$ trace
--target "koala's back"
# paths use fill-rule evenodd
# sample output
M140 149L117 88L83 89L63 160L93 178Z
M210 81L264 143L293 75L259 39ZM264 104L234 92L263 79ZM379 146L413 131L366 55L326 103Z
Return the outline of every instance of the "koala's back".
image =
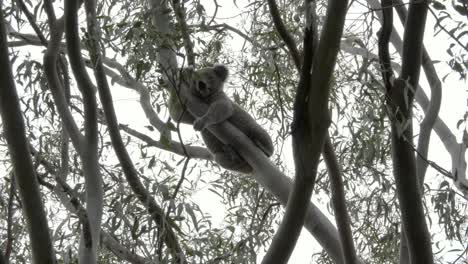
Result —
M240 107L240 106L233 102L231 102L233 106L234 112L233 110L233 114L228 120L238 128L249 136L246 132L250 132L250 130L254 130L258 127L261 128L249 113Z
M274 150L272 140L270 136L267 131L260 126L249 113L233 102L231 101L233 105L234 111L232 116L227 120L230 122L245 134L269 157L273 154Z
M210 105L214 103L230 104L233 109L233 114L228 118L228 122L229 121L246 134L250 137L251 130L256 130L257 128L261 128L249 113L242 108L231 100L222 90L211 97L204 100L204 102ZM224 115L227 113L218 112L214 112L212 114L220 115Z

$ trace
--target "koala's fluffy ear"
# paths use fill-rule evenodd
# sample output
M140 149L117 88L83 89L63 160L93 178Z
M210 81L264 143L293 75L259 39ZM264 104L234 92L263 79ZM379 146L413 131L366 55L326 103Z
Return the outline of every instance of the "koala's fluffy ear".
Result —
M213 68L214 73L220 78L222 82L225 82L228 76L228 68L226 66L222 65L215 65Z

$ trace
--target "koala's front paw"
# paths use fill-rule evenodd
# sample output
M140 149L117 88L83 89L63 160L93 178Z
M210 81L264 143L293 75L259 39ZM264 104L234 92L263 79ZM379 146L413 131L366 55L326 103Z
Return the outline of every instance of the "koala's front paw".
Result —
M205 120L203 118L199 118L194 121L193 126L196 131L200 131L204 129L206 126L207 125Z

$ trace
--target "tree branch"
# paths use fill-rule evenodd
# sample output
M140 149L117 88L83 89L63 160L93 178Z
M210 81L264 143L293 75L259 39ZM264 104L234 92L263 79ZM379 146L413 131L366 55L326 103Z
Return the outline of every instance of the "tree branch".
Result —
M155 127L159 132L169 140L171 138L170 133L171 131L167 124L160 119L157 114L154 110L151 104L149 89L142 84L131 77L124 67L114 60L104 57L103 56L102 60L104 64L112 68L117 70L120 74L120 76L106 67L104 68L107 75L112 78L112 80L123 86L134 90L140 94L140 104L143 110L151 125ZM93 65L89 64L88 66L90 67Z
M15 178L14 173L11 173L8 199L7 212L7 226L6 230L7 234L6 236L5 255L4 253L5 260L9 260L12 251L13 245L13 236L12 232L13 216L14 212L13 211L13 206L15 195Z
M165 142L158 141L154 140L148 136L129 127L125 125L120 124L118 127L127 133L143 141L149 145L149 146L153 146L164 150L170 151L181 156L185 156L184 149L185 146L188 155L192 158L202 159L207 160L212 160L212 156L206 148L195 146L191 146L183 145L180 143L175 141Z
M286 28L282 20L275 0L269 0L267 1L269 8L270 12L273 22L278 33L288 48L290 54L294 62L297 69L301 69L302 62L300 54L293 38ZM305 50L308 47L304 47Z
M356 250L354 245L351 227L351 223L346 204L347 200L346 199L341 169L339 164L329 135L327 133L324 145L323 152L324 159L327 166L328 173L330 178L330 182L332 194L332 202L335 214L335 221L336 221L342 245L343 255L343 262L351 264L358 263L358 259L356 254Z
M221 23L221 24L210 25L200 24L189 25L189 29L191 27L197 27L201 28L201 30L207 29L208 30L214 30L221 31L222 29L226 29L235 33L239 36L243 38L249 42L253 42L254 40L249 36L248 35L237 28L225 23Z
M186 53L187 61L189 66L195 66L195 55L193 49L193 45L190 39L190 34L189 36L188 28L185 15L186 15L184 6L183 5L183 1L181 4L180 0L172 0L172 4L173 6L176 19L179 25L183 41Z
M87 239L84 231L80 242L79 259L79 263L97 263L98 248L101 228L101 223L103 207L103 198L102 177L99 170L98 143L97 112L97 105L94 86L91 81L87 73L83 62L81 56L80 40L78 30L78 21L77 14L79 6L79 1L65 1L66 35L67 48L73 72L77 82L78 87L83 96L84 109L85 131L84 152L80 154L83 165L83 170L85 178L86 198L86 209L90 225L92 242L91 246L86 244Z
M147 207L153 219L160 228L163 234L163 239L173 256L173 260L178 263L185 262L185 258L176 236L170 225L171 221L165 218L163 210L148 193L138 178L138 174L128 153L122 140L119 129L118 123L113 104L112 96L110 92L101 58L101 54L99 46L99 41L100 37L96 20L95 2L92 0L85 0L85 6L87 15L88 27L91 42L90 51L91 58L94 69L95 77L97 81L99 94L108 126L111 139L114 149L127 179L134 192L145 207Z
M38 151L31 147L30 149L33 156L38 157L38 160L48 173L53 175L59 187L46 182L40 183L44 186L57 195L64 206L66 208L72 213L76 214L79 220L82 225L89 225L86 211L80 201L77 194L71 186L61 177L60 173L55 170L53 165L43 158L41 154ZM110 234L102 230L100 233L103 244L118 257L131 263L138 264L157 264L157 262L151 261L134 253L130 250L118 243L118 241ZM83 226L83 232L88 233L91 242L91 236L90 229ZM67 199L63 199L63 193L69 196Z
M60 42L63 32L63 20L60 20L56 23L50 23L50 34L51 38L47 49L44 55L44 60L43 65L46 78L59 114L70 136L72 142L75 148L78 152L82 152L82 142L84 139L79 130L69 109L58 77L56 65Z
M412 127L412 103L414 95L413 89L417 88L419 77L419 69L421 65L422 43L427 12L427 1L418 2L412 1L410 5L410 11L405 26L403 49L401 77L393 82L389 79L392 73L388 51L389 38L392 27L392 8L386 8L392 5L391 0L384 0L382 5L384 16L379 43L379 55L383 69L382 72L387 92L387 104L390 110L392 127L392 155L395 178L403 225L403 241L406 237L411 263L433 263L433 259L430 236L426 224L419 185L415 159L412 147L413 132ZM401 248L402 260L406 258L406 248Z
M455 180L456 187L468 197L468 187L468 182L466 179L466 163L464 159L460 159L459 157L463 157L466 150L466 147L464 143L458 143L455 136L444 122L444 121L437 117L433 128L437 135L444 145L444 146L451 157L452 163L452 174L458 177L450 177ZM378 58L378 56L362 48L351 47L348 40L342 42L341 46L342 50L350 54L362 56L363 58L374 59ZM430 103L423 89L418 85L414 97L425 113L427 111ZM390 37L390 41L401 56L402 50L402 42L398 35L395 32L394 26ZM368 0L368 2L375 10L381 10L380 4L374 0ZM401 66L394 62L390 62L395 72L400 70ZM422 62L424 69L426 60L423 58ZM376 13L380 18L381 16L380 12ZM431 79L435 77L426 77Z
M55 257L46 216L43 204L31 158L29 154L28 143L25 133L25 127L12 73L9 58L4 17L2 9L0 7L0 64L3 68L0 72L0 82L3 86L0 90L0 112L2 119L4 134L7 142L15 177L23 206L24 215L28 225L29 235L30 239L33 263L55 263Z
M339 227L341 242L343 245L343 257L339 261L349 261L349 263L356 263L357 259L352 239L352 235L344 197L344 191L342 186L338 187L332 188L333 196L332 202L334 202L335 206L337 221ZM325 144L324 146L323 153L329 172L332 183L335 181L341 180L341 173L339 170L334 150L331 144ZM304 139L298 139L297 141L303 143L294 145L298 148L297 146L302 146L305 142L309 141L307 135L312 133L304 133ZM312 43L304 44L304 47L313 46L309 49L314 50L316 40L313 40ZM312 32L315 36L317 29L316 24L311 24ZM329 142L330 140L327 133L325 136L325 142ZM307 117L298 118L296 115L296 120L307 120ZM297 97L299 98L306 97L298 92ZM277 239L281 241L285 240L289 240L289 236L287 239L282 239L279 235ZM272 258L265 261L266 264L276 258ZM309 71L303 70L302 74L310 72L310 68ZM312 63L312 56L310 56L309 62ZM303 185L306 183L295 183L298 185ZM309 7L308 12L314 12ZM305 56L305 61L308 61L308 56ZM346 216L343 218L338 218L338 216ZM287 230L283 235L287 236ZM297 156L301 156L304 154L294 155ZM287 44L288 40L284 39L284 40ZM277 246L282 250L282 246ZM290 48L291 51L296 48ZM299 177L296 176L296 182ZM285 38L283 33L281 36ZM306 157L309 155L304 153ZM294 143L294 136L293 141Z
M23 0L16 0L16 1L20 8L27 18L31 26L37 35L42 45L47 46L47 41L44 36L42 32L38 26L33 16L29 11Z
M424 159L428 154L429 144L431 132L438 117L441 104L442 95L441 82L438 76L431 59L424 45L422 48L422 65L431 90L431 98L428 106L424 108L425 116L420 125L420 132L418 140L417 151L420 155L417 156L417 167L419 184L422 189L428 164ZM407 11L401 0L396 0L396 10L403 25L406 20L407 16Z
M307 19L304 36L304 63L302 66L301 73L294 104L294 116L292 128L293 151L296 173L292 191L290 192L283 219L262 262L263 264L272 263L287 263L290 256L293 250L302 227L307 206L308 205L315 181L320 154L322 149L324 136L330 123L328 113L328 94L324 94L327 103L319 103L316 110L316 116L311 112L308 111L308 102L306 98L311 88L311 72L316 45L314 45L314 36L316 36L313 13L315 9L311 1L306 1L307 9ZM328 89L327 85L318 87L317 89ZM274 15L275 4L273 4L274 8L270 10ZM317 123L314 123L314 118L318 118Z

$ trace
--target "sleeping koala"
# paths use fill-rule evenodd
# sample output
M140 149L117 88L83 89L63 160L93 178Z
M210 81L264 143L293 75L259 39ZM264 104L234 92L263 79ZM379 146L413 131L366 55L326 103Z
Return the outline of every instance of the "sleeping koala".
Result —
M223 90L224 83L228 76L228 69L222 65L217 65L213 67L208 67L195 71L189 69L185 74L190 74L189 80L187 87L192 94L200 99L209 106L208 110L202 117L195 119L188 113L181 118L181 112L179 111L178 115L172 116L176 111L171 111L171 117L175 120L180 120L185 123L193 123L195 130L201 131L202 137L207 147L213 155L216 162L226 169L248 173L252 172L252 168L235 150L231 145L222 143L216 136L206 129L208 126L222 122L226 120L230 122L246 135L269 157L273 154L274 149L270 136L246 111L229 99Z

